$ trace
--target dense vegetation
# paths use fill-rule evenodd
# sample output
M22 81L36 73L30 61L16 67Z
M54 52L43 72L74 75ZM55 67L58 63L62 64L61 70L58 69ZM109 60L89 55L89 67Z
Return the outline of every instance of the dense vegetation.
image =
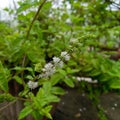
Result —
M29 113L33 116L35 120L42 120L44 115L45 116L50 119L52 119L50 112L52 109L52 103L60 101L60 95L63 95L67 86L74 88L77 85L87 86L85 85L92 83L98 84L97 85L96 89L100 92L115 90L119 91L120 87L120 73L119 75L120 67L120 9L120 3L118 4L110 0L63 0L59 5L57 0L54 1L50 0L26 0L18 2L19 7L16 9L4 9L10 14L14 14L14 21L0 21L0 80L0 88L1 92L0 97L0 102L4 102L6 100L11 102L15 102L18 100L23 100L25 105L25 106L19 115L19 120L25 118ZM109 9L112 4L116 10ZM88 89L85 87L83 87L83 89Z

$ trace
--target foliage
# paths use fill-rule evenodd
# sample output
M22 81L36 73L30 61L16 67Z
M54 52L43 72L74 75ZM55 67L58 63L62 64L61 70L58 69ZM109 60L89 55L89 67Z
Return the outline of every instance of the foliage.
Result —
M113 51L119 48L120 28L119 18L120 18L120 10L113 11L107 8L113 3L107 1L99 0L94 0L90 1L84 0L81 1L77 0L65 0L58 6L56 1L48 0L50 1L40 0L25 0L18 2L19 6L17 10L13 10L15 15L15 21L17 21L16 25L11 25L11 27L8 23L1 21L0 24L1 35L0 42L1 46L0 47L0 89L2 93L0 96L0 102L3 102L5 100L21 100L24 98L25 102L25 106L19 115L19 120L23 119L25 117L29 114L32 114L35 120L41 119L45 116L50 119L52 119L50 112L52 109L52 103L59 102L60 98L65 92L64 90L65 86L74 87L78 82L78 77L88 77L92 79L92 81L97 80L97 84L101 86L101 89L111 90L112 89L120 89L120 77L119 73L120 69L120 61L114 61L110 59L111 55L117 53ZM4 9L10 13L10 9ZM10 83L16 83L11 87ZM37 10L37 6L39 9Z

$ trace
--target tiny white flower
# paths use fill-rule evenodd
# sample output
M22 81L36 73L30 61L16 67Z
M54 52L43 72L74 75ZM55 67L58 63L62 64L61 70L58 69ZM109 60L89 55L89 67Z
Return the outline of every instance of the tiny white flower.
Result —
M59 67L62 68L64 64L63 61L60 61L58 64Z
M39 77L40 78L45 78L50 76L55 73L56 70L54 65L51 63L47 63L42 70L44 72L40 74Z
M71 24L72 23L71 19L67 18L69 19L66 19L66 23Z
M53 57L53 61L56 65L59 61L60 63L60 58L58 57Z
M65 57L68 53L65 51L63 52L61 52L61 57Z
M68 54L65 56L65 60L68 61L70 60L70 56Z
M58 57L55 57L54 56L53 61L55 65L55 67L59 67L62 68L64 63L62 62L64 61L60 61L62 60Z
M84 81L92 83L92 79L90 78L86 78L85 76Z
M53 68L47 70L45 74L46 76L47 77L48 77L54 74L56 70L54 66Z
M80 77L82 81L85 81L85 77Z
M47 69L43 68L42 71L45 72L46 70Z
M115 107L113 107L110 109L115 110Z
M53 57L53 61L46 64L45 65L43 69L42 67L42 72L44 72L40 74L38 78L44 78L49 77L55 73L56 71L57 66L58 67L62 68L64 64L64 62L58 57ZM62 56L64 60L68 61L70 58L69 54L65 51L63 52L61 52L61 58ZM53 64L52 65L52 63L53 63Z
M82 80L81 77L76 77L77 81L81 81Z
M38 87L38 82L29 81L28 83L27 83L29 88L32 89L34 89Z
M92 80L92 78L82 77L76 77L76 80L79 81L85 81L91 83L97 83L99 81L95 80Z
M45 65L45 69L49 69L53 67L53 64L52 63L48 63Z
M77 39L73 38L71 38L70 41L70 43L77 43L79 41Z
M70 58L69 54L65 51L63 52L61 52L61 57L63 57L67 62Z
M92 78L87 78L83 79L87 82L92 83L97 83L99 81L95 80L92 80Z
M44 76L44 74L39 74L38 79L45 77Z
M119 104L115 103L114 106L117 107L118 105Z

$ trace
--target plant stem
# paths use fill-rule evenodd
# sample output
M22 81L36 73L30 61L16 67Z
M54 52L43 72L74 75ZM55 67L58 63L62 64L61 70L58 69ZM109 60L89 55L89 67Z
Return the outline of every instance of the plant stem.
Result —
M22 81L22 82L25 89L25 85L24 76L24 71L22 71L21 75ZM26 58L26 54L24 54L22 62L22 67L26 66L25 65Z
M26 35L26 39L28 39L30 34L31 29L34 23L38 16L40 11L47 0L43 0L41 4L40 4L36 13L34 17L33 18L32 22L31 22ZM24 54L22 61L22 67L26 66L25 65L26 58L26 54ZM23 78L24 72L24 70L21 74L21 76L24 88L25 88L25 83ZM23 44L24 44L24 43L23 42Z
M40 4L36 13L28 29L26 36L27 40L29 37L30 31L34 23L37 18L37 16L38 16L40 11L47 0L42 0L44 1Z
M32 102L32 100L30 99L28 99L20 97L16 97L18 100L23 101L27 101Z

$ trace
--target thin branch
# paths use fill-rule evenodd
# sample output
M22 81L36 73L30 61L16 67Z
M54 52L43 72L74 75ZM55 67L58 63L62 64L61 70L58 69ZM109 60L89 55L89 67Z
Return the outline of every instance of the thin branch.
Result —
M25 89L25 83L23 77L24 79L24 71L23 70L21 74L22 82ZM22 67L26 66L25 65L26 57L26 53L23 57L22 62Z
M17 99L23 101L27 101L32 102L32 100L30 99L28 99L20 97L16 97Z
M17 10L17 7L15 1L13 0L14 9Z
M39 13L43 6L47 0L43 0L43 1L39 6L37 11L31 23L27 32L26 37L28 40L30 32L33 25L35 21L36 20Z
M47 0L43 0L43 1L39 6L37 11L34 17L33 18L32 22L31 22L26 35L26 39L28 39L30 34L31 29L34 23L38 16L40 11ZM22 63L22 67L26 66L25 65L26 57L26 53L23 57ZM23 79L24 70L21 74L21 76L23 83L24 88L25 87L25 83Z

